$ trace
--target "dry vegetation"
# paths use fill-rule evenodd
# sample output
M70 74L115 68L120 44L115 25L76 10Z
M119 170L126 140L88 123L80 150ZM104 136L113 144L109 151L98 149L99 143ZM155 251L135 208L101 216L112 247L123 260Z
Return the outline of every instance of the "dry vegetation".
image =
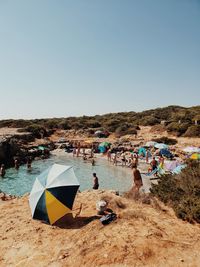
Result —
M178 175L174 175L170 174L161 176L160 181L159 179L158 185L153 185L151 190L152 194L158 197L162 201L170 206L174 209L177 216L182 219L191 222L196 222L200 223L200 163L195 161L191 162L188 162L188 166Z
M130 112L112 113L103 115L89 116L47 119L25 120L6 120L0 121L0 127L7 127L22 128L22 131L28 131L33 133L37 136L40 136L40 132L43 131L45 136L46 135L55 129L61 129L68 130L73 129L77 130L84 129L89 135L93 135L96 130L101 130L116 134L118 136L122 136L128 134L136 134L139 129L139 125L144 126L153 126L160 125L161 121L165 121L165 126L161 127L165 130L178 136L195 137L200 137L200 125L194 125L195 120L200 121L200 106L187 108L176 106L171 106L167 107L154 109L136 113L137 112Z

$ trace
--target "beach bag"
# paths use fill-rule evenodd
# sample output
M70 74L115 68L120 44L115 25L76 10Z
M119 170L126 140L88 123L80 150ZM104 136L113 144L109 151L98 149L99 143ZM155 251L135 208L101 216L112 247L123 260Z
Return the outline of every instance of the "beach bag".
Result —
M104 212L107 208L107 204L108 205L106 201L102 200L100 202L99 200L96 204L96 210L100 212Z
M106 225L110 223L115 220L116 220L117 216L115 213L111 213L106 215L105 215L100 218L101 223L104 225Z

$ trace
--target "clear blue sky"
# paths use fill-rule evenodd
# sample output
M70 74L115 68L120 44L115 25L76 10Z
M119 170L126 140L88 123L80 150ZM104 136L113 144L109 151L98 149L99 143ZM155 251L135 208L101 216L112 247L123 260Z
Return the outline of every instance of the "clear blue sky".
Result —
M129 111L140 111L151 108L177 104L175 105L191 106L200 104L200 0L74 0L0 0L0 119L7 118L26 118L59 117L102 114L110 112Z

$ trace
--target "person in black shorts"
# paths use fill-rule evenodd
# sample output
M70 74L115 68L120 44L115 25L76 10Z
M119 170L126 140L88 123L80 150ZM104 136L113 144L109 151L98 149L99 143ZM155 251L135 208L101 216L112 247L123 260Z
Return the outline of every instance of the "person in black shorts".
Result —
M94 181L93 188L93 189L97 190L99 187L98 176L97 178L96 173L93 173L93 179L94 177L93 183Z

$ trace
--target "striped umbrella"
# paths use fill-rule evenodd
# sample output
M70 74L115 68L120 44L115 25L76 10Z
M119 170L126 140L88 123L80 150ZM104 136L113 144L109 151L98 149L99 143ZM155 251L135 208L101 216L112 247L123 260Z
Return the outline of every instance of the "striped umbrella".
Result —
M72 214L72 208L75 197L78 189L80 185L75 175L73 168L70 166L61 165L57 164L54 164L37 177L35 181L29 198L29 202L33 219L36 219L48 222L48 223L53 224L57 221L64 216L68 214Z

